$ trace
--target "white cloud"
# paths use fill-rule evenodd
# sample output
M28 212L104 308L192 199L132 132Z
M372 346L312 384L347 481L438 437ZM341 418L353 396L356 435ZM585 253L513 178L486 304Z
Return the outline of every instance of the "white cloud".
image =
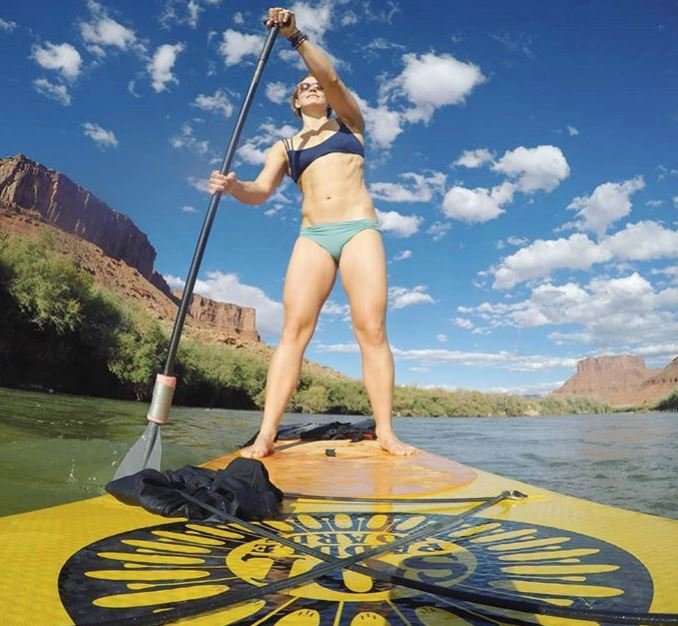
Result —
M411 182L408 186L400 184L379 182L370 184L370 192L375 198L391 202L412 202L423 203L431 201L435 193L443 193L446 178L445 174L438 172L431 172L429 176L422 175L411 172L400 174L399 177Z
M437 335L436 336L436 340L441 343L445 343L449 340L448 339L447 335L443 334L439 334Z
M327 300L322 308L321 313L324 315L340 317L344 320L350 320L350 306L346 304L339 304L331 300Z
M60 72L63 77L69 80L74 80L79 75L82 62L82 59L78 51L70 44L66 43L58 44L54 44L47 42L44 47L37 46L33 46L31 56L42 68L53 70Z
M365 121L367 137L370 142L377 148L386 150L389 149L395 140L403 131L403 120L402 116L399 112L391 110L386 105L380 105L373 107L365 100L356 94L354 94L359 105Z
M188 177L187 181L188 181L189 185L195 189L200 192L208 193L208 179L201 179L193 177Z
M391 233L396 236L404 238L409 237L417 233L423 218L415 215L407 216L401 214L395 211L385 211L376 210L377 215L380 227L383 231Z
M252 165L263 165L266 159L267 149L261 149L250 143L245 143L237 151L238 156L244 161Z
M519 372L536 372L559 368L575 369L578 358L548 356L535 354L519 354L504 351L493 353L453 351L440 348L426 349L412 349L406 350L393 346L392 350L395 358L404 361L415 361L420 367L427 368L442 364L460 364L465 366L486 368L490 367ZM317 352L338 353L359 353L359 348L356 343L349 344L320 344L314 347Z
M516 35L511 35L507 33L502 34L495 34L491 35L492 38L500 43L511 53L520 53L530 58L533 58L532 45L532 36L522 34Z
M678 257L678 231L671 230L653 221L643 221L633 224L627 224L625 228L599 242L594 242L586 235L579 233L555 240L537 240L513 254L503 259L497 268L493 268L494 280L493 287L497 289L508 289L527 280L546 277L558 269L585 270L596 264L614 260L621 261L646 261Z
M256 322L257 330L263 335L274 337L278 335L282 327L283 313L283 304L273 300L266 295L264 291L257 287L241 283L237 274L217 271L207 272L207 280L196 280L194 292L217 302L231 303L244 307L253 307L256 311ZM182 289L185 283L182 279L169 275L164 277L172 289Z
M203 10L195 0L189 0L187 6L188 16L186 22L190 27L196 29L200 14Z
M295 2L290 8L295 14L296 22L299 29L307 33L312 40L317 42L323 47L325 32L332 26L332 22L336 17L334 13L335 8L333 0L325 0L314 6L306 2Z
M411 289L403 287L391 287L388 291L390 304L392 309L400 309L417 304L426 303L435 303L434 299L425 291L429 288L423 285L418 285Z
M480 69L474 64L462 62L447 54L437 55L433 53L426 53L420 56L409 52L402 57L405 68L399 76L385 79L381 87L382 100L386 101L401 97L406 98L413 106L404 113L404 117L410 122L429 122L435 110L444 106L462 104L475 87L486 80Z
M404 260L411 258L413 254L411 250L404 250L399 253L393 258L393 262Z
M226 118L229 118L233 113L234 107L226 95L222 90L216 90L214 94L210 96L202 94L198 95L192 105L203 110L210 111L221 111Z
M266 85L266 97L271 101L277 104L282 104L286 102L292 91L285 83L274 81Z
M191 214L198 213L198 210L194 207L189 205L185 205L181 207L182 212Z
M522 238L514 236L509 236L506 240L508 244L515 246L523 246L525 245L530 241L526 238Z
M498 393L514 395L529 396L545 396L550 394L551 392L560 387L565 383L565 379L560 381L537 383L511 387L492 387L485 390L489 393Z
M90 51L99 56L105 56L105 47L114 47L124 51L135 49L143 54L145 47L137 39L135 32L109 17L105 9L99 3L91 1L87 3L93 18L88 22L79 22L79 30Z
M225 64L229 66L238 65L246 56L253 56L257 57L260 53L264 42L264 37L257 35L247 35L231 29L227 29L223 34L223 40L220 46L219 50L224 59Z
M402 11L397 4L397 3L391 0L386 0L386 2L378 2L377 6L373 6L370 0L365 0L363 5L365 18L370 22L380 22L386 24L391 24L394 15Z
M377 58L378 52L388 50L406 50L406 47L383 38L380 37L373 40L362 48L369 54L367 56L371 58Z
M163 11L159 18L159 21L162 27L167 29L174 24L187 26L194 29L197 27L200 15L205 9L195 0L166 0ZM203 0L206 4L214 6L218 5L220 0Z
M359 353L360 349L357 343L352 343L348 344L316 344L313 349L317 352L342 353Z
M284 125L280 127L270 122L265 122L258 127L259 134L253 137L247 139L245 143L239 148L237 154L241 158L246 162L253 165L263 165L266 155L271 146L279 139L293 135L297 130L290 125Z
M590 196L577 197L568 205L568 209L577 211L577 216L579 220L575 225L581 230L592 232L599 237L605 233L611 224L631 213L631 203L630 196L637 191L644 188L645 184L642 177L636 177L621 183L605 183L598 186Z
M678 265L674 266L671 266L659 269L656 268L651 270L652 275L660 275L667 276L673 283L678 283Z
M490 150L482 148L481 149L469 150L464 151L460 157L452 165L470 168L477 168L489 162L492 162L494 155Z
M642 221L634 224L627 224L624 229L605 239L600 242L600 247L615 258L623 260L640 261L654 260L664 258L678 258L678 231L667 229L657 222L649 221Z
M505 211L504 206L512 201L516 192L530 194L540 190L551 191L569 175L569 167L563 154L558 147L542 145L535 148L519 147L506 153L497 161L492 164L491 169L496 172L505 174L510 180L490 188L479 187L472 189L457 185L448 190L443 200L442 209L447 217L467 222L485 222L497 218ZM452 165L476 168L493 161L493 154L487 149L479 149L464 152Z
M84 134L91 139L98 145L101 147L118 147L118 141L113 132L106 130L99 125L89 122L82 124L83 128Z
M549 192L556 188L560 183L569 176L570 168L561 150L555 146L547 145L541 145L534 148L519 147L511 151L507 151L492 167L494 171L506 174L509 178L516 179L516 190L528 194L541 190Z
M509 289L521 282L534 278L547 276L556 269L587 269L596 263L608 261L611 257L610 253L602 249L585 235L575 234L566 239L561 238L557 240L538 240L502 260L499 266L494 272L494 281L493 288L498 289Z
M242 13L240 12L236 12L233 16L233 22L238 25L240 25L244 24L244 18Z
M416 349L404 350L394 347L393 352L395 358L400 360L415 361L424 366L432 366L440 364L461 364L474 367L495 367L512 371L525 372L532 372L564 367L569 369L576 367L577 359L539 355L524 355L502 351L495 353L453 351L442 349Z
M17 26L16 22L9 20L5 20L0 17L0 31L4 32L9 33L13 32Z
M341 17L341 22L342 26L350 26L358 23L358 16L354 12L349 10Z
M635 272L619 278L595 277L585 286L572 282L561 285L546 283L533 288L529 298L521 302L493 304L486 302L473 309L465 308L466 313L473 312L495 326L523 327L556 326L580 327L567 332L557 331L548 336L559 344L566 341L593 343L608 349L636 352L638 347L654 344L668 346L672 344L678 330L678 288L674 287L658 290L645 278ZM662 353L669 358L671 351L665 347Z
M181 133L170 138L169 142L175 149L186 149L202 156L208 153L209 149L209 142L206 140L200 141L196 139L193 133L193 129L189 123L184 123L181 128Z
M48 80L43 78L33 80L33 85L37 92L49 98L57 101L64 106L69 106L71 103L71 97L66 86L52 83Z
M578 129L570 125L569 124L566 128L569 135L571 136L575 136L579 135L579 133Z
M178 291L182 290L185 284L185 280L179 277L169 274L163 276L169 287L173 290L178 290Z
M166 90L168 83L179 83L178 79L172 74L172 70L179 54L184 51L185 47L181 42L177 44L164 44L158 47L148 65L148 70L152 78L152 85L155 91L159 93Z
M444 213L447 217L467 222L485 222L496 218L505 211L501 206L512 201L514 189L512 183L504 183L491 189L480 188L470 189L458 186L452 187L444 196L442 208Z
M426 232L431 235L434 241L438 241L444 237L451 228L451 224L447 222L436 222L430 226Z
M454 324L460 328L467 330L472 330L475 328L475 324L470 320L466 318L457 317L452 320Z
M678 176L678 169L674 168L669 168L663 165L658 165L657 168L658 172L657 179L659 181L663 181L669 176Z

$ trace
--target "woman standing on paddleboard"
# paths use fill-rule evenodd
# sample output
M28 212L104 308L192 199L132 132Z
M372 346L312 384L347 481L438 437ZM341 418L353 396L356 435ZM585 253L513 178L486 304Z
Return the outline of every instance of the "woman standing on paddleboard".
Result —
M300 55L308 70L307 76L296 85L291 100L293 110L302 122L302 129L290 139L277 142L268 151L263 168L254 181L240 181L232 171L225 176L214 170L209 181L209 193L228 193L244 204L260 204L266 201L287 174L296 182L303 196L301 232L292 250L284 285L284 323L279 344L272 358L268 372L262 425L255 442L242 450L243 457L258 458L272 453L278 426L288 402L298 383L304 352L313 334L320 311L330 293L339 270L349 302L354 331L362 354L363 378L375 420L377 438L382 448L395 455L409 455L415 450L397 439L392 426L394 371L393 358L386 334L387 284L385 254L374 207L364 182L364 120L356 100L339 77L326 54L297 29L294 12L281 8L270 8L266 22L267 28L276 25Z

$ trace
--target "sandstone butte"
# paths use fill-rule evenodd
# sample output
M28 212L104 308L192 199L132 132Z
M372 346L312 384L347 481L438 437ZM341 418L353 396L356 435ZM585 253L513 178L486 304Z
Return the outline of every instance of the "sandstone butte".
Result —
M613 406L619 407L641 405L651 406L668 395L678 387L678 357L662 369L651 369L646 367L643 358L637 356L621 355L588 358L578 362L576 374L552 393L557 396L587 397L606 402Z
M72 258L78 267L93 276L97 284L138 303L170 331L181 293L172 292L162 276L153 269L156 253L148 238L129 217L112 209L86 189L78 185L62 174L20 155L0 159L0 231L31 238L48 231L56 241L57 248ZM579 361L575 375L553 393L558 396L589 397L618 406L656 403L678 386L678 357L664 369L648 369L642 358L631 356L602 356ZM226 343L268 358L273 350L261 340L256 328L255 309L216 301L194 294L184 333L200 341ZM308 362L307 366L337 378L344 377L330 369Z

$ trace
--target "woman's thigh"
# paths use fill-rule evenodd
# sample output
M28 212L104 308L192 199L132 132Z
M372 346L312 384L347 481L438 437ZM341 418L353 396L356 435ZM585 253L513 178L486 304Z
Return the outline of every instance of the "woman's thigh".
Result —
M299 327L314 326L320 311L331 291L336 277L336 266L334 261L327 252L314 242L304 237L299 237L294 245L288 265L285 280L283 300L285 317L285 325L291 330L290 326Z
M339 266L343 285L348 297L351 309L351 314L356 327L365 326L373 327L385 324L388 290L385 254L381 235L377 230L370 229L361 232L354 236L343 248Z

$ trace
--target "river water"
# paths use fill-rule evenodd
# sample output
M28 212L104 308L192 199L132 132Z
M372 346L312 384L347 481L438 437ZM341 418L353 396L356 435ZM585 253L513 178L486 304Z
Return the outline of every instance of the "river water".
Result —
M412 444L478 468L571 495L611 505L678 519L678 413L628 414L507 418L396 418L397 434ZM147 404L61 395L53 395L0 388L0 516L99 495L118 463L145 429ZM170 423L162 428L163 468L177 468L187 464L198 464L235 449L257 431L260 415L256 412L174 407ZM350 421L350 417L295 415L286 415L282 424L315 422Z

